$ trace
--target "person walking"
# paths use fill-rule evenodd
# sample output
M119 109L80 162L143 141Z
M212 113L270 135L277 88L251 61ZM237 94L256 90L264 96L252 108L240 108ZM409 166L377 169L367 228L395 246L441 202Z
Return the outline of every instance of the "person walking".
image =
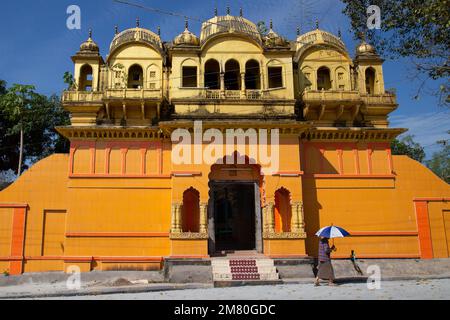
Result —
M329 245L329 239L325 237L320 237L319 244L318 268L318 271L315 283L315 286L320 286L320 279L324 280L328 280L329 286L333 286L337 285L334 282L335 278L330 256L332 251L336 251L336 247L333 245L331 248Z

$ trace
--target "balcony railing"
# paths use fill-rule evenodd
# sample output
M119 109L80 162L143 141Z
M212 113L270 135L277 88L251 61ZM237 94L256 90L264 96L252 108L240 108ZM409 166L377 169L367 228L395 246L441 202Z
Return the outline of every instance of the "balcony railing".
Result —
M206 89L201 92L201 97L207 99L214 99L218 100L218 99L241 100L253 100L270 99L271 97L269 93L262 90L247 90L243 91L239 90L214 90Z
M368 94L361 95L363 102L367 105L389 105L396 104L396 98L395 94L391 93L385 93L383 94L368 95Z
M101 102L103 97L103 92L95 91L64 91L62 98L63 103L64 102Z
M162 98L162 89L106 89L104 99L158 99Z
M124 100L129 99L135 100L140 99L140 100L151 99L162 99L162 89L108 89L104 91L65 91L62 97L62 101L66 103L75 102L81 103L86 102L96 102L101 103L105 99L109 100L112 99L120 99Z
M330 90L306 90L303 94L303 100L306 101L322 102L343 101L360 101L361 99L360 95L358 91Z

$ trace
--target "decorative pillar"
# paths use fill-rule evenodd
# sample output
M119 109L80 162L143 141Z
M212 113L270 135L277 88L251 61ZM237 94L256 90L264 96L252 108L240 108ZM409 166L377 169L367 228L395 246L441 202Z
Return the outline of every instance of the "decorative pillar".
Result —
M268 231L269 233L273 233L275 232L275 228L274 209L274 203L271 202L267 204L267 209L268 227Z
M245 73L243 72L241 72L241 94L240 92L241 98L245 99L246 95L246 91L245 78Z
M220 74L220 91L223 98L225 95L225 82L224 78L225 74L226 73L222 72Z
M201 203L200 206L200 220L199 224L200 228L199 227L199 232L203 234L207 233L207 210L208 206L207 203Z
M182 232L181 225L181 204L177 203L173 203L172 205L171 216L171 233L180 233Z
M304 221L303 204L300 200L299 202L293 202L291 206L292 210L291 233L292 232L296 233L300 232L304 232Z

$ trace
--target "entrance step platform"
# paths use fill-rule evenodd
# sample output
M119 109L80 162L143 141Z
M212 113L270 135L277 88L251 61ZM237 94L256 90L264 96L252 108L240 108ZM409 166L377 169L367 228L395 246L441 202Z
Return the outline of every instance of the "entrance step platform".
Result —
M231 257L229 256L225 258L212 258L211 263L213 275L213 279L215 286L219 287L226 286L231 286L255 284L272 284L281 283L281 281L273 260L263 256L258 258L237 256Z

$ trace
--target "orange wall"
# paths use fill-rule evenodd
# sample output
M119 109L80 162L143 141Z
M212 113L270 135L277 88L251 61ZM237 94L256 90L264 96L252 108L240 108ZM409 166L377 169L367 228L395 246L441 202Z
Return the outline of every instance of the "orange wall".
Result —
M160 267L162 258L169 256L207 256L207 240L169 240L172 201L182 201L183 192L193 186L200 194L200 203L208 200L208 183L211 178L232 179L227 172L217 172L211 177L211 165L172 165L170 143L152 142L115 143L80 141L73 144L70 155L53 155L37 163L12 185L0 193L0 271L26 272L60 270L73 264L82 266L83 271L127 268L146 269ZM283 187L290 191L292 201L303 201L307 235L307 240L265 240L265 253L271 256L316 256L317 239L313 234L321 227L333 223L343 227L352 233L353 237L335 240L338 250L334 257L348 257L353 249L359 257L448 257L448 226L449 204L450 187L422 165L404 156L391 156L386 143L365 144L312 142L299 144L297 138L288 136L281 139L280 154L280 172L264 177L262 203L273 202L276 190ZM253 179L253 173L248 171L249 177L239 176L243 179ZM115 168L114 175L105 169ZM115 147L119 153L112 153ZM179 176L180 172L188 175Z

